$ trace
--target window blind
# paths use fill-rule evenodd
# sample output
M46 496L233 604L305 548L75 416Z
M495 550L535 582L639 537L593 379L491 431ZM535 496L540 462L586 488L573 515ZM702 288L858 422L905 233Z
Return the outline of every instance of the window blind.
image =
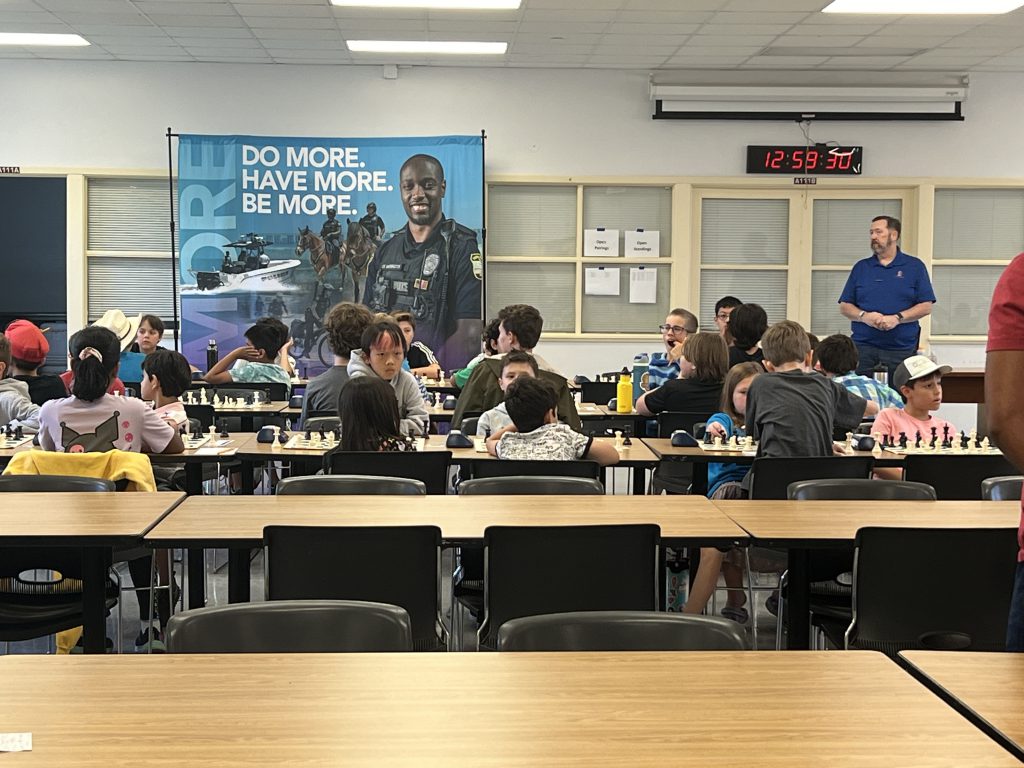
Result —
M701 208L701 265L739 264L788 264L789 200L760 200L704 198Z
M933 270L932 279L937 301L933 306L931 331L932 335L987 335L988 312L994 287L1005 266L948 266L936 265Z
M575 328L575 265L567 263L501 263L489 262L487 266L486 299L486 318L495 318L500 309L510 304L521 303L529 304L537 308L544 319L544 332L573 332Z
M769 270L739 271L702 269L700 292L701 299L699 316L701 330L715 330L714 319L714 303L723 296L730 295L738 298L745 303L757 303L765 309L769 324L785 319L787 315L787 280L788 274L786 270Z
M171 324L174 313L172 293L172 272L170 256L162 258L145 257L99 256L93 255L88 260L88 318L91 323L109 309L120 309L130 316L141 313L155 314L163 319L167 325Z
M608 296L582 295L582 330L586 333L656 333L658 325L662 324L669 309L669 300L671 284L669 267L655 263L639 264L631 262L620 267L619 296ZM657 275L656 302L651 304L630 303L630 269L644 266L644 271L655 270Z
M901 218L901 199L816 199L813 204L812 264L817 265L852 265L857 261L871 255L869 233L871 221L876 216L885 215Z
M620 230L620 253L624 253L624 231L639 229L659 231L660 255L664 257L670 255L671 229L671 188L658 187L585 187L583 191L583 229L593 229L601 227Z
M88 219L87 232L88 250L109 252L126 251L147 251L170 252L168 179L90 178L88 182ZM174 181L175 219L177 227L177 182Z
M934 259L1008 260L1024 250L1024 190L937 190L935 194L934 233Z
M576 215L576 187L495 185L489 188L487 244L489 256L521 256L525 257L552 256L573 257L575 253L577 224Z
M848 272L830 271L814 271L812 277L811 331L821 338L838 333L849 335L851 330L850 321L841 315L838 302L840 295L848 277Z

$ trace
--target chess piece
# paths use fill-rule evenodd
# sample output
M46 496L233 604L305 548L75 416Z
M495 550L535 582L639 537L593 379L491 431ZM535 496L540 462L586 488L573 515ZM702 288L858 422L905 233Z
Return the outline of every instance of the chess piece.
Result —
M856 448L856 445L854 437L854 433L850 432L846 432L846 445L845 452L848 454L853 454Z
M222 419L220 422L220 437L226 439L230 437L230 434L227 428L227 421Z
M615 433L614 446L617 450L622 451L624 442L623 439L623 434L621 430L617 430Z
M717 450L721 450L723 446L722 436L715 435L713 441L713 447Z
M203 436L201 427L197 421L194 431L190 437L194 440L201 440Z
M937 434L938 428L932 425L931 430L931 437L929 445L933 448L936 447L938 440Z
M990 450L990 444L989 439L987 436L981 439L980 446L981 450L986 452Z
M217 430L215 425L211 425L209 428L209 438L211 442L216 441L217 437Z
M914 448L922 448L922 436L920 431L916 431L915 435L915 439Z
M875 458L882 456L882 446L880 442L876 439L873 446L872 450L872 454Z
M706 431L703 440L703 445L712 445L712 437L711 433Z
M969 435L969 442L968 447L973 448L977 446L977 428L971 428Z
M625 447L629 447L633 445L632 444L631 438L628 432L627 432L624 437L623 444Z
M899 434L899 447L902 449L907 449L908 441L906 433L901 431Z
M222 404L222 401L217 390L214 390L214 393L212 403L216 409L218 407Z
M14 435L16 440L20 440L24 439L24 432L23 427L20 425L15 428Z
M754 447L754 442L752 436L749 435L744 438L744 450L752 450Z
M206 387L200 389L200 395L199 404L205 405L209 404Z
M736 435L729 436L728 445L729 448L738 448L738 441Z

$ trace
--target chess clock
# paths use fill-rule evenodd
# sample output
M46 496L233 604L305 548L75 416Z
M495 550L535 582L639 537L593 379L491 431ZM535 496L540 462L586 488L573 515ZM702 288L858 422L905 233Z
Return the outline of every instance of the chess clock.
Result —
M858 175L862 174L863 146L828 146L822 145L804 146L748 145L746 169L747 174L805 174L819 176L835 176Z

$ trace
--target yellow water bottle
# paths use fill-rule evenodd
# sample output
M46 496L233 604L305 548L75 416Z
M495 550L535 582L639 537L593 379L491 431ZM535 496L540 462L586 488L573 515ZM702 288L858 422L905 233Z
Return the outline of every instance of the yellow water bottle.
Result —
M617 413L630 414L633 410L633 395L632 378L628 369L624 367L621 372L617 387Z

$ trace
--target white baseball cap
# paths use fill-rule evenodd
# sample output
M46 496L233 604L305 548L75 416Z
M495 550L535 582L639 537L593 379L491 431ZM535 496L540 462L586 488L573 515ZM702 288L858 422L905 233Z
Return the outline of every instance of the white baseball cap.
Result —
M922 355L915 355L905 359L896 369L892 376L892 386L897 390L915 380L931 374L938 371L942 376L949 373L953 370L949 365L939 365L929 358Z

